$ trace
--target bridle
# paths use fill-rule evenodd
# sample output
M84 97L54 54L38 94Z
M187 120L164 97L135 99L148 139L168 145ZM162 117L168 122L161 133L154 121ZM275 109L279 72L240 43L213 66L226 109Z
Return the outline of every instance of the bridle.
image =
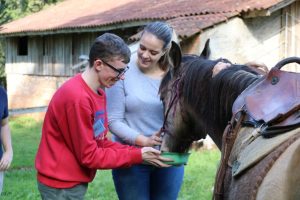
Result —
M174 105L176 106L177 102L178 102L180 97L179 94L179 88L181 81L182 75L180 75L172 84L171 97L171 101L169 101L168 107L164 117L163 127L162 125L160 137L163 138L165 134L167 134L172 135L172 134L166 127L167 120L171 110ZM173 115L174 115L176 110L174 110Z
M184 80L183 77L185 76L186 72L186 70L184 70L179 73L178 76L173 82L171 86L171 95L166 112L165 112L163 125L160 131L160 138L163 139L163 137L167 134L171 136L174 134L166 127L167 125L167 121L171 110L175 105L175 109L173 111L173 118L176 112L176 106L178 102L181 103L180 100L180 89L182 88ZM185 121L184 112L183 106L181 105L180 104L181 116L184 122ZM193 56L194 59L197 56ZM195 60L190 61L193 62L195 62Z

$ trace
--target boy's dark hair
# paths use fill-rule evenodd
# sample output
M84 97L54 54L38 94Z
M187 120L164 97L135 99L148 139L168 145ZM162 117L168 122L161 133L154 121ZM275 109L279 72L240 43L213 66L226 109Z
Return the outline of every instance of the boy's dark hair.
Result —
M116 57L124 60L122 61L127 64L130 60L131 53L129 48L122 38L114 34L110 33L105 33L96 38L96 39L91 47L89 55L89 61L90 67L92 67L94 62L97 58L104 60L106 62Z

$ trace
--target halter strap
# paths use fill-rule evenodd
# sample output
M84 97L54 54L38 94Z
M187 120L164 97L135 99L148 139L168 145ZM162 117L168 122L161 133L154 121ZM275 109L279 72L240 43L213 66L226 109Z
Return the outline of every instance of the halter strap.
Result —
M163 125L161 129L161 136L162 138L165 134L166 133L171 135L170 131L166 129L166 125L167 119L171 110L172 106L173 108L174 103L178 101L179 97L179 85L181 78L181 76L177 78L174 82L172 88L172 94L174 94L173 91L175 91L175 94L172 99L169 103L167 111L165 114L164 119Z

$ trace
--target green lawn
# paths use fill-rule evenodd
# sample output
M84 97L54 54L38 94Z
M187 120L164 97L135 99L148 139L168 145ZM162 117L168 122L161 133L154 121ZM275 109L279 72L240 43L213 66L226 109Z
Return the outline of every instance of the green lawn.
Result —
M6 172L3 191L0 200L35 200L40 199L36 184L36 173L34 167L34 161L36 150L37 150L40 138L40 132L42 123L29 118L22 117L13 119L10 120L14 152L14 159L10 170ZM184 181L178 200L202 200L211 199L213 182L220 154L218 150L204 150L200 151L192 151L188 164L185 169ZM117 200L117 196L113 186L113 183L110 170L99 170L93 182L89 186L86 196L86 200Z

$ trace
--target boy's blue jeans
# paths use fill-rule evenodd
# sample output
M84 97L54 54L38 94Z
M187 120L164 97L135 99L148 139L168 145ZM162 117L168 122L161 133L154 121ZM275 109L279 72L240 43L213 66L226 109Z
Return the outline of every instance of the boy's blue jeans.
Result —
M112 170L113 178L117 194L118 194L119 200L176 200L181 186L183 181L184 171L184 166L175 166L167 168L159 168L149 165L135 165L131 167L123 169L116 169Z

